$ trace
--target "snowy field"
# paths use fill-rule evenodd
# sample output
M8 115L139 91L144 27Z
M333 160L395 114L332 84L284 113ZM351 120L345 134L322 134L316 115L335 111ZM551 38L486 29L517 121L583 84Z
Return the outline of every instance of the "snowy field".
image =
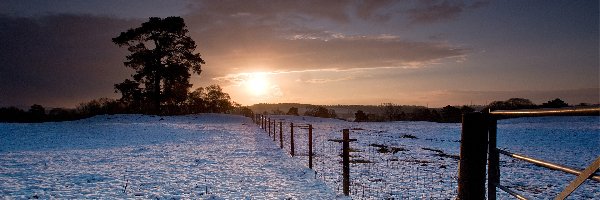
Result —
M456 196L458 159L460 143L461 124L449 124L421 122L357 123L328 119L304 117L269 116L273 119L282 119L286 124L313 124L314 150L316 155L315 170L318 178L324 180L338 195L342 194L341 159L341 147L339 143L328 141L332 139L342 139L342 129L351 129L350 138L358 140L351 143L351 173L351 197L360 199L452 199ZM552 162L583 169L600 155L600 117L543 117L539 118L521 118L498 121L498 148ZM535 199L551 199L563 190L576 176L548 169L500 155L501 184L517 191L527 197ZM593 199L600 196L600 183L588 180L571 195L569 199ZM307 166L307 130L294 128L296 158ZM499 190L498 199L513 199L508 194ZM284 125L283 131L285 140L289 141L289 127ZM285 149L289 152L289 142L284 142Z
M0 198L16 199L33 198L54 198L69 199L78 198L244 199L337 199L341 194L340 144L328 139L341 139L341 129L351 129L351 137L358 140L352 143L351 190L353 199L453 199L456 194L457 167L460 142L460 124L445 124L421 122L359 123L308 117L270 116L274 119L283 119L284 150L279 149L279 137L275 140L248 118L225 115L200 115L164 117L133 115L96 116L98 117L70 122L31 124L0 124ZM502 149L582 169L600 155L600 117L545 117L501 120L498 126L498 147ZM562 190L576 176L546 169L501 156L501 183L534 199L549 199ZM314 127L314 171L307 169L306 129L295 128L295 157L289 157L289 122L297 124L311 123ZM600 196L600 184L589 180L572 195L570 199L591 199ZM499 190L499 199L512 199Z
M158 117L135 115L117 115L115 116L99 116L83 120L70 122L32 124L0 124L0 199L54 198L65 199L99 198L190 199L335 199L335 194L320 181L312 178L308 169L295 162L279 149L274 147L265 134L247 118L237 116L213 115Z

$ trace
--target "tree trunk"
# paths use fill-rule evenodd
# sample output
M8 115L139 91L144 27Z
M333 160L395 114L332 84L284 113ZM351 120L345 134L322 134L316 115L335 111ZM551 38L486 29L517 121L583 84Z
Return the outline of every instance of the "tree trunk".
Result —
M161 100L160 101L161 97L160 91L161 92L160 84L161 80L161 76L160 72L156 72L154 82L154 98L155 114L160 114L161 112L160 106Z

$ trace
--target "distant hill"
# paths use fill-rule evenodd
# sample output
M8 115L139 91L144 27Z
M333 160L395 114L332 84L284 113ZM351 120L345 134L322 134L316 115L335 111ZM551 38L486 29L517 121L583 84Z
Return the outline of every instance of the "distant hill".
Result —
M428 108L424 106L410 105L399 105L391 104L387 103L379 105L318 105L295 103L284 103L270 104L262 103L260 104L255 104L248 107L255 113L280 114L287 113L289 109L293 107L298 108L298 112L301 116L308 110L315 107L320 106L327 108L329 110L335 110L338 118L345 119L354 119L355 115L354 115L358 110L362 110L366 114L370 114L381 115L385 114L385 107L390 105L394 106L399 109L399 112L412 113L419 109L425 109L438 110L442 108ZM483 108L483 106L472 106L475 110L479 110Z

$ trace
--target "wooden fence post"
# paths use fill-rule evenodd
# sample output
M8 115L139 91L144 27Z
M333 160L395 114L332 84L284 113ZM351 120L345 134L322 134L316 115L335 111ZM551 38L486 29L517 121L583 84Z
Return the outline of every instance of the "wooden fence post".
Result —
M290 153L293 158L295 154L294 145L294 127L293 123L290 123L290 129L291 127L290 134Z
M488 139L489 143L488 144L488 157L489 161L488 168L488 200L496 200L496 185L499 184L500 179L499 158L499 153L497 150L497 120L489 115L488 118L488 135L489 133Z
M343 129L343 142L342 140L343 148L342 156L343 158L343 192L345 196L349 196L350 192L350 181L349 154L349 141L350 143L349 134L349 129Z
M277 120L273 121L273 141L276 141L276 129L277 123L276 125L276 121Z
M271 120L269 117L267 121L268 127L268 134L270 137L271 133Z
M484 199L485 197L486 166L487 152L487 146L488 132L487 121L483 113L475 112L477 113L468 113L463 115L460 152L458 183L458 194L457 199L463 200L480 199Z
M283 141L282 128L283 122L279 122L280 124L279 123L280 131L280 136L279 134L280 138L279 136L280 142L280 148L283 149Z
M313 129L311 124L309 124L308 127L308 137L309 155L309 168L312 169L313 169L313 146L312 135L312 131Z

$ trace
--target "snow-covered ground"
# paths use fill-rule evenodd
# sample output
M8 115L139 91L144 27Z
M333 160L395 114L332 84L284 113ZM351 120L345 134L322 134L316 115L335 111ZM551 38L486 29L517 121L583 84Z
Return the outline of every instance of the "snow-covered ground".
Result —
M456 194L457 167L460 142L460 124L445 124L422 122L356 123L337 120L307 117L270 116L274 119L283 119L284 150L279 149L279 134L275 141L248 118L225 115L200 115L165 117L134 115L96 116L98 117L70 122L31 124L0 124L0 198L122 198L245 199L336 199L342 194L341 183L340 144L328 140L341 138L341 129L351 129L351 137L358 140L352 143L351 190L353 199L453 199ZM600 155L600 117L544 117L501 120L498 126L498 146L502 149L574 167L583 168ZM501 183L533 198L548 199L560 192L575 176L545 169L534 165L501 156ZM290 145L289 122L297 124L311 123L314 127L314 171L307 169L307 130L295 127L295 157L289 157ZM600 184L589 180L572 195L571 199L592 199L600 196ZM505 192L498 192L499 199L511 199Z
M403 199L409 198L428 199L453 199L456 195L457 173L461 125L423 122L356 123L336 120L306 117L271 116L272 119L282 119L287 123L303 124L308 123L313 125L316 160L315 169L318 177L324 180L337 194L341 194L341 185L340 144L328 140L341 138L342 129L351 129L350 137L358 140L349 144L353 150L350 159L358 162L351 164L351 190L353 198L384 199L388 198ZM583 169L600 155L600 117L543 117L539 118L521 118L498 121L498 148L564 165ZM562 191L575 176L561 172L550 170L528 163L501 156L501 184L520 192L527 197L538 199L550 199ZM569 197L573 199L593 199L600 196L600 183L588 180ZM294 132L296 149L296 154L307 155L306 130L296 128ZM506 192L498 191L498 199L512 199ZM289 127L284 127L284 137L289 140ZM300 160L307 166L307 157L298 156ZM290 146L288 141L285 146Z
M135 115L116 115L114 116L99 116L83 120L70 122L32 124L0 124L0 199L50 198L69 199L96 198L207 199L333 199L336 195L323 182L311 176L312 172L288 157L284 152L272 145L265 134L247 118L237 116L219 115L180 116L174 117L158 117Z

